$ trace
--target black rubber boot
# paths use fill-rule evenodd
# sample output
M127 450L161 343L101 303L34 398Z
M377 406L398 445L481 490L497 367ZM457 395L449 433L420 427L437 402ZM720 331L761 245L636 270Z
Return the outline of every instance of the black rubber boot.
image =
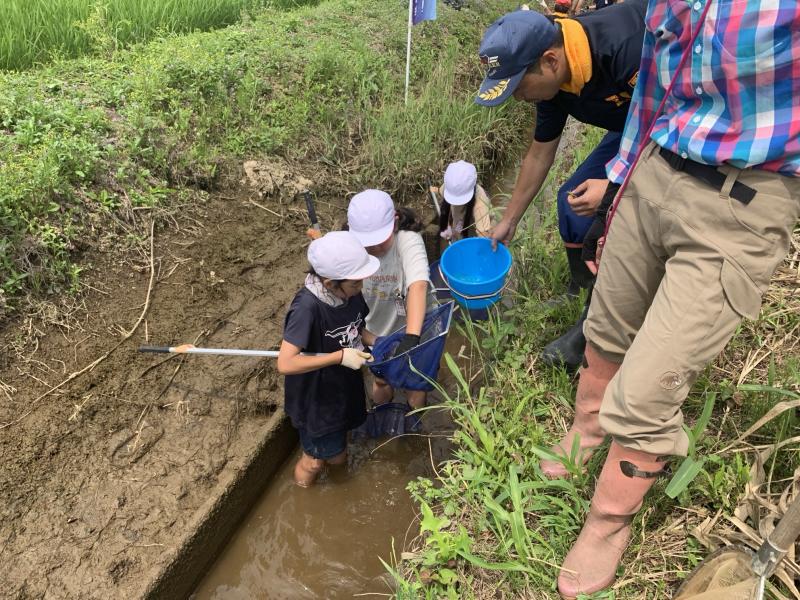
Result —
M582 248L565 247L571 278L568 286L567 293L573 296L579 295L581 289L589 288L594 282L595 277L591 272L582 258Z
M565 247L570 275L570 280L566 292L550 299L545 304L548 308L553 308L572 301L580 295L580 291L592 285L594 281L594 277L581 257L582 249L578 248Z
M542 353L542 361L549 366L559 366L571 371L575 370L582 364L586 342L583 332L583 325L587 316L591 298L591 287L583 310L577 322L563 335L546 346Z

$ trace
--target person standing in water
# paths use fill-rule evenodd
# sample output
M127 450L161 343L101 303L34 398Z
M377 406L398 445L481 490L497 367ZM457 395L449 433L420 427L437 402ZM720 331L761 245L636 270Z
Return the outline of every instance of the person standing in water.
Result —
M307 252L310 268L303 287L295 295L285 319L283 338L277 362L278 371L285 376L285 410L298 432L303 452L294 469L295 482L303 488L312 485L326 465L340 465L346 463L347 434L366 420L366 401L361 367L372 357L365 350L364 343L372 344L376 338L365 327L369 311L361 292L363 281L379 269L379 261L368 254L358 240L350 232L330 232L311 243Z
M419 232L423 225L409 208L396 208L388 193L374 189L369 189L355 195L350 201L347 214L348 229L362 244L368 253L379 260L379 269L364 281L363 294L369 309L366 328L377 336L383 336L405 327L405 334L394 354L399 354L416 346L419 342L427 306L431 298L429 266L423 239ZM376 379L373 388L373 403L382 404L392 400L395 391L384 380ZM414 409L426 405L426 391L407 390L408 403Z

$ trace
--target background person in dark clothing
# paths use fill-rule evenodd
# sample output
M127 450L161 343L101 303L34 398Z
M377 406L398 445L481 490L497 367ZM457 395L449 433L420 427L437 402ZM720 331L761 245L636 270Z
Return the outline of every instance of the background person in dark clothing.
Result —
M552 19L534 11L520 10L504 15L488 28L480 45L479 54L488 71L475 102L485 106L497 106L513 95L516 100L536 103L537 113L533 139L524 158L510 202L501 221L493 230L492 239L507 243L513 239L519 221L540 189L553 163L563 129L569 116L609 132L558 192L559 229L566 248L571 278L567 293L573 297L593 283L593 277L581 259L582 242L608 184L604 167L616 154L638 72L644 33L645 0L630 0L622 4L574 18ZM580 364L585 344L582 329L585 311L580 320L563 336L545 347L544 359L551 364L563 363L574 368Z

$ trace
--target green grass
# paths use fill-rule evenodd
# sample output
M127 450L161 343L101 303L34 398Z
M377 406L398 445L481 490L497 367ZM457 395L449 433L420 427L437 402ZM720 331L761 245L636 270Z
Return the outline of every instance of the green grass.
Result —
M576 381L561 370L547 369L536 361L540 350L577 318L581 303L548 311L542 301L562 290L568 275L557 232L555 209L550 204L541 229L526 228L513 243L518 291L513 309L500 309L488 322L467 324L463 329L474 357L469 373L460 374L452 362L448 365L460 383L446 401L458 426L453 459L438 469L438 479L420 479L409 486L422 514L418 538L390 568L397 581L397 598L500 598L555 599L558 567L580 530L606 452L592 458L587 474L572 465L573 478L553 482L542 475L537 463L570 423ZM642 600L668 598L693 566L709 553L696 526L734 544L744 537L724 516L754 504L744 501L747 481L755 483L762 506L776 505L798 466L797 411L793 407L770 419L742 443L733 442L770 409L800 399L800 355L795 334L780 342L800 325L800 311L795 266L773 282L759 321L744 324L718 360L698 380L684 406L687 425L698 430L694 456L700 465L697 476L671 499L666 495L669 479L657 482L634 523L633 541L624 558L616 589L598 594L593 598ZM574 156L576 164L599 139L599 131L587 131ZM553 171L556 183L569 174L573 161L565 157ZM745 367L772 347L776 350L745 374ZM750 470L759 449L763 468ZM479 372L478 384L466 384ZM719 513L713 527L705 523ZM551 204L553 193L542 199Z
M316 4L319 0L5 0L0 7L0 69L19 70L50 61L55 57L75 57L87 54L112 52L117 49L148 40L158 35L202 31L228 26L239 21L243 14L251 14L266 7L281 10L307 4Z
M406 23L404 6L363 0L335 0L312 7L261 15L249 21L220 30L165 38L102 58L60 60L39 70L0 73L0 316L24 305L28 298L78 288L82 252L94 246L106 231L122 233L113 243L122 247L136 224L133 208L158 205L196 190L208 190L239 179L243 159L281 160L297 166L310 178L324 171L324 181L314 191L324 194L342 194L360 187L383 187L401 199L408 191L420 191L426 175L439 174L450 160L469 159L484 173L491 172L502 152L519 138L520 124L530 122L529 110L514 103L489 112L471 103L482 74L474 52L485 24L515 5L508 0L494 0L461 12L442 5L438 20L415 27L409 106L403 104Z

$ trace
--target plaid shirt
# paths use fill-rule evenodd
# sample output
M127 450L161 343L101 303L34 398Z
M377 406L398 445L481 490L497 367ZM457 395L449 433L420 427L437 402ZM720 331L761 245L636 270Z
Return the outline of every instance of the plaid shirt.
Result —
M754 167L796 177L800 176L800 0L650 0L646 20L646 29L639 78L634 91L619 153L607 166L608 177L619 184L625 177L651 121L698 23L707 2L711 2L704 27L699 35L650 136L658 145L684 157L710 165L729 163L739 168Z

